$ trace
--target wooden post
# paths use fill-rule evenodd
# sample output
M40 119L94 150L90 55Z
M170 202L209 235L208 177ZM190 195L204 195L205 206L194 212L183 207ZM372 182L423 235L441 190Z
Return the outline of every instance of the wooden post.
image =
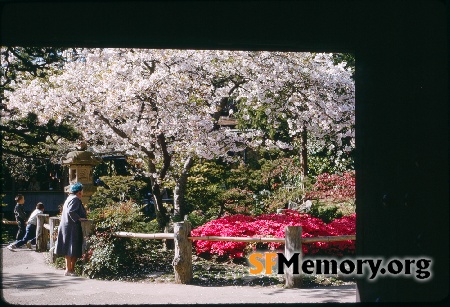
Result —
M92 220L85 220L81 221L81 224L83 236L82 249L82 253L84 254L89 247L87 243L87 240L93 232L94 230L94 221Z
M56 241L57 237L58 230L57 229L55 230L59 225L60 221L60 218L58 217L50 217L49 220L50 241L50 249L55 246Z
M301 266L302 262L301 260L302 244L301 240L302 232L302 226L285 226L285 251L284 255L286 259L290 260L295 253L299 253L299 264L298 262L299 269L299 273L301 272ZM301 275L299 274L293 274L293 270L294 264L291 264L289 268L285 268L285 288L297 288L301 287Z
M185 221L183 222L174 223L174 238L175 252L174 259L172 263L174 268L175 276L175 283L182 284L187 284L191 282L193 277L192 266L192 242L187 238L190 236L191 226L190 222Z
M60 218L58 217L50 217L49 220L50 241L50 243L49 252L50 260L53 264L56 260L57 256L54 251L56 247L56 243L58 232L58 227L60 222Z
M37 217L36 239L36 251L39 252L45 252L47 249L49 235L49 231L44 227L44 224L48 224L49 218L49 214L38 214Z

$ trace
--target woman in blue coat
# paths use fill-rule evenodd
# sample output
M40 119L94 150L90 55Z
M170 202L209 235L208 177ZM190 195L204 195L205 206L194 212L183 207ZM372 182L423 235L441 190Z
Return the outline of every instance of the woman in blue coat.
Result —
M55 254L65 256L66 269L65 274L67 276L76 276L74 269L76 260L82 256L82 244L83 238L80 220L86 220L86 211L81 201L81 198L83 194L83 185L77 182L70 187L71 194L67 197L63 207L60 223L58 230L58 236L56 244Z

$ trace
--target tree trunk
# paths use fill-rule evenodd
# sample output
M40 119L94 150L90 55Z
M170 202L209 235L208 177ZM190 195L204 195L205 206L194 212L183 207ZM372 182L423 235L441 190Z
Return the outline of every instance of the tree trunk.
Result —
M160 186L156 178L151 178L152 193L155 205L156 220L157 220L159 230L163 232L170 232L170 227L169 223L170 221L170 217L166 209L163 204L162 199ZM173 249L174 245L173 240L163 240L163 250L169 250Z
M188 213L186 208L185 197L187 182L189 172L192 167L194 163L194 160L192 156L189 156L186 160L180 177L176 184L174 191L174 216L173 218L174 222L178 222L183 221L184 215Z
M301 134L301 140L300 138L301 147L300 151L301 161L301 168L302 172L301 176L302 180L302 188L303 186L303 182L306 177L307 177L308 173L308 165L307 146L307 127L303 126Z
M151 185L151 189L154 202L156 217L160 231L164 231L164 230L168 223L170 219L168 213L166 209L163 205L160 185L158 179L151 176L150 179ZM156 167L153 162L150 156L148 160L149 166L149 171L152 175L156 173Z
M170 219L168 213L166 209L163 205L159 184L156 181L156 179L151 179L152 192L155 205L155 209L156 217L160 231L164 231L164 230Z

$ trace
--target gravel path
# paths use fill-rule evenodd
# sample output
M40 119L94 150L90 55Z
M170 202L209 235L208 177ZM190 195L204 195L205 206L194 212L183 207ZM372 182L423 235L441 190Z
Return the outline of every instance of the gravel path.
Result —
M128 304L132 305L145 304L252 304L256 303L275 304L279 303L336 302L355 302L356 296L355 286L326 287L311 289L289 289L265 287L233 286L211 287L165 283L139 283L116 281L104 281L79 277L64 276L63 271L46 264L44 254L24 248L11 251L2 246L1 250L2 268L2 300L7 303L15 305L121 305Z

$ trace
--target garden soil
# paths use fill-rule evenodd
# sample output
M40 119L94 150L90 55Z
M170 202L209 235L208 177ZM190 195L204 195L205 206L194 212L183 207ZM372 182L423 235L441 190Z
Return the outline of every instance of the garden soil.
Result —
M215 287L173 284L173 283L106 281L78 277L64 276L64 271L53 267L46 263L45 254L25 248L9 251L4 244L1 248L2 272L2 304L21 305L153 305L180 304L180 305L193 304L257 304L348 302L356 302L356 290L354 285L348 286L324 287L308 289L286 289L278 287L244 286L231 286Z

